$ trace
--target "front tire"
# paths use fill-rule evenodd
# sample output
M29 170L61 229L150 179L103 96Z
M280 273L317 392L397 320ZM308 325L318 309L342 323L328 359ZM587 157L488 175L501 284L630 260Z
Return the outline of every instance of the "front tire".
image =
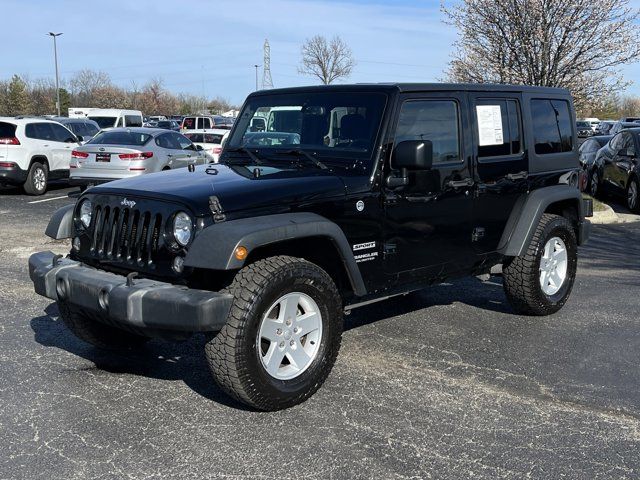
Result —
M225 327L206 344L205 353L214 378L223 390L238 400L260 410L277 410L291 407L308 399L323 383L330 372L338 354L342 330L342 302L335 284L326 272L316 265L305 260L286 256L277 256L260 260L242 269L236 276L227 291L235 297Z
M41 195L46 192L48 184L48 169L45 163L33 162L29 170L25 183L23 187L25 192L29 195Z
M596 198L596 196L599 192L599 180L600 182L599 175L597 169L593 169L589 177L589 186L588 190L591 197Z
M59 300L57 304L62 321L73 334L80 339L98 348L108 350L123 350L138 347L145 343L149 338L139 335L117 328L102 323L90 313L67 303Z
M543 214L527 250L523 255L516 257L505 263L503 270L503 285L508 301L519 314L543 316L555 313L563 307L571 292L575 279L577 267L577 244L575 231L570 221L558 215Z

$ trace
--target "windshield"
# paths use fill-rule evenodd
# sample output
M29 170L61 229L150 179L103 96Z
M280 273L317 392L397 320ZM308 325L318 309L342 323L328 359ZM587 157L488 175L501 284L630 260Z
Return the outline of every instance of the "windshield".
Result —
M323 158L370 160L381 122L383 112L386 102L386 95L378 93L351 93L323 92L280 95L262 95L249 98L236 122L237 126L226 144L229 150L241 148L259 148L263 154L268 154L269 150L292 149L300 149L312 152Z
M117 117L98 117L88 116L89 119L94 121L98 124L101 129L104 128L111 128L115 126L115 123L117 119Z
M590 128L590 124L587 122L577 122L577 127L580 128Z
M143 146L151 139L151 135L143 133L127 131L109 131L107 132L102 132L88 142L87 144L118 145L122 145Z

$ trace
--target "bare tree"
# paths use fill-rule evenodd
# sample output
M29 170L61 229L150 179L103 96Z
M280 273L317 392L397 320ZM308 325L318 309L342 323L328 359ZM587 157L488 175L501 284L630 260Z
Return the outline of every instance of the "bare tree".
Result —
M356 63L351 50L345 42L340 37L336 36L329 41L323 36L317 35L312 38L307 40L301 49L302 57L302 63L298 70L302 74L317 77L323 84L328 85L339 79L349 77Z
M84 106L84 103L91 104L93 93L98 90L105 89L113 86L110 78L107 73L88 69L84 69L75 74L70 81L70 86L73 94L78 102Z
M592 103L601 97L624 88L627 84L617 69L621 65L636 61L640 55L640 31L635 24L639 12L629 7L629 0L462 0L449 7L441 5L450 25L457 27L459 34L455 52L449 66L448 76L452 81L468 82L525 84L569 88L579 106Z

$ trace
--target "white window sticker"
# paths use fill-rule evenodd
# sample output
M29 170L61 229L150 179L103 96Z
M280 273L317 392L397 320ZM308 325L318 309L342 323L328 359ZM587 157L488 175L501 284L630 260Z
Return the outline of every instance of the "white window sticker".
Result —
M501 109L501 105L476 105L477 115L479 139L479 145L482 146L503 144L504 143Z

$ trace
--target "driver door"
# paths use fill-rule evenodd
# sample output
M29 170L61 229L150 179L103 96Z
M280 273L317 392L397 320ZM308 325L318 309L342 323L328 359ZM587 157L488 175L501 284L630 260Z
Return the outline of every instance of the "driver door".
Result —
M632 133L628 131L622 131L611 142L613 156L605 159L604 170L604 177L609 188L616 194L621 195L625 193L630 173L634 167L637 155L637 146Z
M472 187L474 183L471 171L471 141L466 94L450 93L402 96L400 110L397 116L392 150L402 141L409 140L430 141L433 147L433 160L431 169L408 171L408 185L392 188L386 187L384 191L385 219L385 232L384 255L386 273L397 276L399 283L407 283L442 276L467 269L473 263L471 221L473 201ZM389 159L393 168L393 152Z

